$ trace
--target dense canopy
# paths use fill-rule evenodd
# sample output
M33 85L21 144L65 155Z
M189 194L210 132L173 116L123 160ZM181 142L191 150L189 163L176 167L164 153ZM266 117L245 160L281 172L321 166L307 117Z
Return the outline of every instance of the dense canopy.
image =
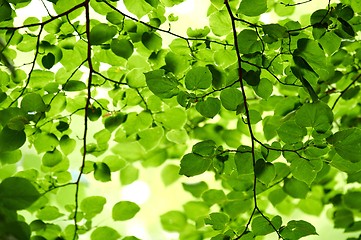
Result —
M47 239L139 239L136 231L129 235L124 223L147 211L145 205L120 197L111 200L105 193L117 191L142 179L161 178L165 186L180 185L174 195L180 194L179 189L188 194L191 200L177 202L178 207L165 212L159 211L162 200L178 198L152 190L159 200L152 207L152 215L147 216L150 225L159 226L183 240L214 239L260 239L267 234L268 239L294 240L319 234L319 227L308 220L315 216L328 222L326 231L337 232L342 239L360 239L361 235L361 104L361 0L341 0L337 2L318 0L321 9L311 7L314 1L272 0L211 0L206 2L208 24L199 28L192 27L192 22L181 19L171 10L185 0L0 0L0 239L38 240ZM172 28L179 20L190 26L183 35ZM148 176L155 168L158 176ZM300 8L307 9L307 13L300 14ZM320 234L319 239L328 238Z

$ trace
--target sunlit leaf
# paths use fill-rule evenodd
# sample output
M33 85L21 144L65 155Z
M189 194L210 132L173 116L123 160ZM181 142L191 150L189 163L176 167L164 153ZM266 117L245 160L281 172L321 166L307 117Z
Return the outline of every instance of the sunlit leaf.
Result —
M324 133L325 132L330 128L333 121L333 114L331 110L328 106L328 105L320 101L317 101L319 102L305 104L301 108L297 110L296 115L296 122L299 126L304 127L312 127L318 132Z
M124 221L128 220L132 218L140 211L140 207L136 204L134 202L126 201L120 201L113 206L112 211L112 217L114 221Z
M107 239L111 240L115 240L119 239L120 235L117 231L110 227L106 226L101 226L103 227L97 227L91 234L90 239L93 240L98 240L106 238Z
M134 49L133 45L129 40L125 39L113 39L110 45L111 49L116 55L124 58L127 59L133 54Z
M212 75L208 68L204 67L195 67L188 71L185 77L185 82L186 88L190 90L201 89L206 89L211 86L212 80Z
M211 160L192 153L191 153L184 155L184 156L181 161L181 168L179 172L179 174L189 177L201 174L205 172L209 167L211 163Z
M140 0L135 2L131 0L124 0L124 4L129 11L137 16L138 18L139 19L151 11L154 8L148 2L144 0Z
M161 215L160 218L161 223L164 230L172 232L178 232L182 231L185 227L187 223L187 217L182 212L178 211L170 211Z
M171 77L167 77L164 70L156 70L154 71L145 73L146 79L147 84L150 90L156 95L162 98L169 98L175 96L178 92L179 91L177 87L178 83L175 79Z
M267 0L242 0L239 6L239 7L238 11L243 14L247 16L257 16L267 11Z
M199 182L187 184L188 183L182 183L183 189L188 192L192 194L193 197L199 198L208 188L208 186L206 182L202 181Z
M90 41L92 45L98 45L103 43L106 42L111 39L116 35L117 31L115 27L114 26L110 26L106 24L100 23L92 28L90 32Z
M94 163L93 168L94 166L94 178L99 181L104 182L111 181L111 172L108 166L104 163Z
M106 200L104 197L100 196L91 196L82 200L80 204L80 208L85 214L85 218L90 219L91 219L98 214L101 213L106 202Z

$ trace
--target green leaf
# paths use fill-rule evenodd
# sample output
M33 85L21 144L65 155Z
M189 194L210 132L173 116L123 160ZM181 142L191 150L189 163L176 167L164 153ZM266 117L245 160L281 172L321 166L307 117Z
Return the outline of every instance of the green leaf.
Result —
M201 182L186 184L188 183L182 183L182 186L184 190L192 194L193 197L199 198L202 194L203 193L208 189L208 186L206 182L202 181L199 181Z
M120 234L117 231L110 227L106 226L102 226L100 227L96 227L94 231L91 234L90 239L93 240L99 240L103 239L112 240L116 240L120 238Z
M240 31L237 37L239 48L240 53L245 54L249 54L257 52L260 52L262 49L262 45L260 41L258 41L258 36L256 32L252 30L248 29L247 29Z
M196 110L203 116L207 118L212 118L218 114L220 110L221 106L221 103L219 99L218 98L208 97L205 101L201 101L196 104Z
M220 95L220 99L223 107L228 110L233 111L237 110L240 105L243 104L243 99L242 92L237 89L233 88L229 88L222 90Z
M55 58L54 54L50 53L48 53L48 54L42 57L42 62L43 66L47 69L51 69L54 66L55 62Z
M63 90L68 91L80 91L86 89L87 86L86 85L84 82L76 80L70 80L65 84L63 86Z
M252 232L256 235L260 236L269 234L270 233L274 232L274 230L272 226L269 221L262 216L256 216L252 221L251 226L252 228ZM279 221L277 218L276 221Z
M305 182L301 181L298 180L292 177L293 178L289 178L285 179L284 183L283 190L292 197L295 198L300 198L302 199L306 197L308 192L309 192L309 188Z
M150 12L153 8L147 1L143 0L136 1L130 0L124 0L124 4L128 11L134 14L138 17L138 19L142 18L142 17Z
M107 117L104 121L104 125L106 129L112 132L113 131L117 128L123 123L126 121L127 117L127 116L122 113L119 112L112 116Z
M316 178L318 172L321 171L323 165L321 160L312 160L312 161L299 158L297 158L291 161L291 171L293 176L297 179L304 182L310 187L312 183Z
M310 39L302 38L297 41L297 49L294 54L303 58L312 69L322 78L327 78L328 74L329 74L327 68L325 68L326 64L326 57L324 52L316 41Z
M258 16L263 13L267 11L267 0L242 0L239 6L238 12L247 16Z
M167 75L165 75L165 71L163 69L159 69L149 72L145 73L146 78L146 82L150 90L157 96L161 98L170 98L178 94L179 90L177 86L178 86L178 82L177 81L174 77Z
M120 201L113 206L112 213L112 217L114 221L125 221L133 218L140 210L140 208L136 203L128 201Z
M353 213L351 210L345 209L338 209L334 212L333 216L334 226L336 228L345 228L349 227L353 222L354 224L354 218Z
M59 144L62 151L65 155L67 155L74 151L74 150L76 146L76 142L73 138L72 140L68 135L63 135L60 140Z
M104 182L112 181L111 180L111 173L110 169L106 164L101 162L102 163L94 163L93 168L94 166L94 178L99 181Z
M358 128L349 128L351 129L342 130L337 132L331 136L327 138L328 143L330 143L341 157L345 159L355 163L361 161L361 130Z
M81 0L57 0L53 6L54 6L54 9L58 15L62 13L81 3ZM72 19L73 19L80 15L84 9L85 8L81 8L79 9L71 12L69 18Z
M26 141L26 135L24 131L13 130L6 126L6 127L3 128L0 133L0 152L11 151L13 151L20 148Z
M215 230L221 230L225 229L225 228L228 223L230 219L229 216L224 213L220 212L215 212L210 214L210 218L208 219L207 217L205 220L205 224L210 225L212 225L212 228Z
M97 121L100 117L102 113L102 109L100 107L96 107L92 106L87 109L87 117L88 117L90 121Z
M112 39L110 46L110 47L114 54L116 54L116 55L124 58L127 59L132 55L134 51L134 47L131 41L130 41L126 39Z
M193 144L192 151L193 153L202 156L212 156L215 152L216 147L216 143L212 140L204 140L206 141L199 142L194 145Z
M45 206L44 208L40 209L37 214L37 218L44 221L51 221L56 219L64 215L65 214L60 213L58 208L54 206Z
M284 38L288 37L287 29L284 27L278 24L265 24L267 25L262 25L262 28L265 34L266 34L270 37L276 39L280 38Z
M164 133L164 129L161 127L156 127L152 128L149 128L142 131L137 134L140 139L139 138L139 142L145 149L149 150L153 149L158 146L162 139L163 139Z
M181 168L179 172L179 174L189 177L201 174L205 172L210 166L211 164L211 160L195 154L193 153L189 153L185 155L184 155L182 159L181 160Z
M40 94L36 93L29 93L24 96L21 102L21 109L28 113L31 112L43 112L46 110L46 106Z
M187 224L187 218L184 213L183 213L179 211L170 211L161 215L160 218L161 224L164 230L171 232L180 232L184 229Z
M162 39L160 36L153 32L149 33L150 32L144 32L141 40L144 46L148 49L152 51L157 51L161 49L162 45Z
M36 189L27 179L18 177L11 177L3 180L0 184L0 201L5 207L9 209L18 210L25 209L29 207L40 197L40 193Z
M253 165L252 156L251 152L240 152L242 151L235 153L234 159L236 166L238 174L243 175L248 174L252 174L253 172ZM237 150L239 150L238 148Z
M191 201L189 202L188 202L183 205L184 211L186 215L189 219L196 220L201 217L208 215L210 209L209 208L204 202L196 201Z
M166 165L162 170L161 175L162 181L166 187L167 186L168 186L175 182L175 181L179 179L179 174L178 174L180 169L178 165L177 165L169 164L171 165Z
M166 110L163 112L156 115L155 118L158 121L166 128L171 129L182 129L185 124L186 124L187 120L187 116L186 111L182 108L175 107Z
M2 152L0 152L0 159L1 163L5 165L6 164L12 164L16 163L21 160L22 156L22 152L19 148L18 150Z
M330 55L337 51L340 47L341 43L341 38L337 36L334 32L327 32L319 39L318 40L325 51L326 53Z
M311 224L305 221L301 220L298 221L292 220L288 222L286 227L281 230L280 233L283 238L290 239L294 239L296 240L309 235L317 235L317 233L315 227Z
M220 11L216 11L209 16L209 21L210 27L213 33L217 36L224 36L231 32L232 28L231 21L228 12L225 10L218 10Z
M193 29L189 27L187 30L187 33L188 37L193 38L201 38L205 37L209 34L210 30L211 29L207 26L205 26L205 27L197 29Z
M104 43L111 39L117 34L117 30L116 27L107 25L108 24L101 23L96 25L91 29L90 34L90 41L91 45L99 45Z
M343 201L347 207L351 208L352 209L361 210L361 192L355 191L349 190L351 191L346 191L348 192L344 195L343 196Z
M281 140L285 142L286 143L293 143L302 142L302 141L305 135L306 137L307 132L306 128L301 126L297 125L295 121L290 121L292 120L285 122L278 128L277 132Z
M37 152L40 153L50 151L52 151L58 146L59 142L56 136L53 134L41 133L43 134L38 134L37 137L34 142L34 146Z
M98 214L101 213L106 202L106 198L105 198L101 196L91 196L86 198L81 201L80 206L81 211L85 213L85 218L87 219L91 219Z
M271 81L265 78L261 78L259 84L255 86L253 86L254 90L255 91L257 95L266 100L270 97L273 91L273 85Z
M12 9L10 5L7 1L4 0L0 0L1 11L0 14L0 20L1 22L4 21L11 19L12 11Z
M8 239L9 237L14 238L18 240L26 240L30 239L31 234L31 230L28 224L24 222L12 220L12 221L7 222L3 222L0 224L0 228L2 229L1 235L0 235L2 239Z
M42 158L42 164L47 167L53 167L60 163L63 159L63 156L59 150L55 149L53 151L49 151L44 154Z
M132 183L137 180L139 176L139 172L138 168L137 168L132 165L129 165L120 170L120 181L122 185L128 185Z
M212 75L210 71L207 67L194 67L189 71L188 71L185 77L185 84L187 89L192 90L202 89L206 89L210 87L212 83Z
M171 142L178 144L186 144L188 139L188 134L186 130L182 129L172 129L166 133L166 138Z
M276 176L276 172L275 168L273 164L265 161L263 159L259 159L256 163L255 170L256 176L258 180L268 186L275 177Z
M207 204L211 206L215 204L221 204L227 200L227 198L223 190L210 189L202 193L202 198Z
M296 112L296 122L299 126L304 127L313 127L316 131L320 133L324 133L331 128L333 120L333 115L332 111L328 106L326 103L319 101L312 103L307 103L301 106Z
M292 0L288 0L287 3L291 5L290 6L286 6L282 1L277 1L274 6L274 10L277 15L281 17L285 16L289 16L293 14L295 10L295 6L291 4L294 4L294 1Z

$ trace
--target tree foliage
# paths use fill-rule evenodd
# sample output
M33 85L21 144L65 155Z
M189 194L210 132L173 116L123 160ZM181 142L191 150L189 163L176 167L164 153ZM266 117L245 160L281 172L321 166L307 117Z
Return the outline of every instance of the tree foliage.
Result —
M106 208L112 209L110 219L117 223L131 219L143 208L132 201L120 200L112 206L104 196L90 196L82 193L89 187L83 179L94 179L107 186L119 172L121 185L131 184L139 178L139 168L159 167L165 185L173 184L181 174L189 178L211 172L219 187L203 181L191 184L183 183L182 188L195 198L182 204L183 208L152 216L166 231L179 233L179 239L248 239L271 234L276 239L296 240L317 233L317 229L305 219L284 220L288 212L298 209L307 214L318 216L328 207L331 227L354 233L354 239L360 239L361 177L360 83L361 79L361 5L359 0L324 1L324 9L317 9L298 20L288 17L302 5L306 5L312 0L302 2L267 0L211 0L208 7L209 25L199 29L189 28L184 36L172 31L172 24L178 16L165 12L184 0L42 0L47 16L41 18L35 14L18 23L20 11L29 7L31 0L0 0L0 165L0 239L79 239L87 235L92 239L135 239L110 226L94 224L92 220ZM281 17L272 23L262 21L262 14L274 12ZM64 189L72 201L54 201L64 197ZM169 45L164 44L165 37L172 39Z

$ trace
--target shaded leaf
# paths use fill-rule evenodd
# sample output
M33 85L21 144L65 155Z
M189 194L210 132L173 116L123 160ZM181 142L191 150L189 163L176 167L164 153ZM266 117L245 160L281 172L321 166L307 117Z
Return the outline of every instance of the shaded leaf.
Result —
M7 178L0 183L0 201L6 208L10 209L19 210L28 208L31 205L40 197L39 193L33 185L27 179L18 177L11 177Z

